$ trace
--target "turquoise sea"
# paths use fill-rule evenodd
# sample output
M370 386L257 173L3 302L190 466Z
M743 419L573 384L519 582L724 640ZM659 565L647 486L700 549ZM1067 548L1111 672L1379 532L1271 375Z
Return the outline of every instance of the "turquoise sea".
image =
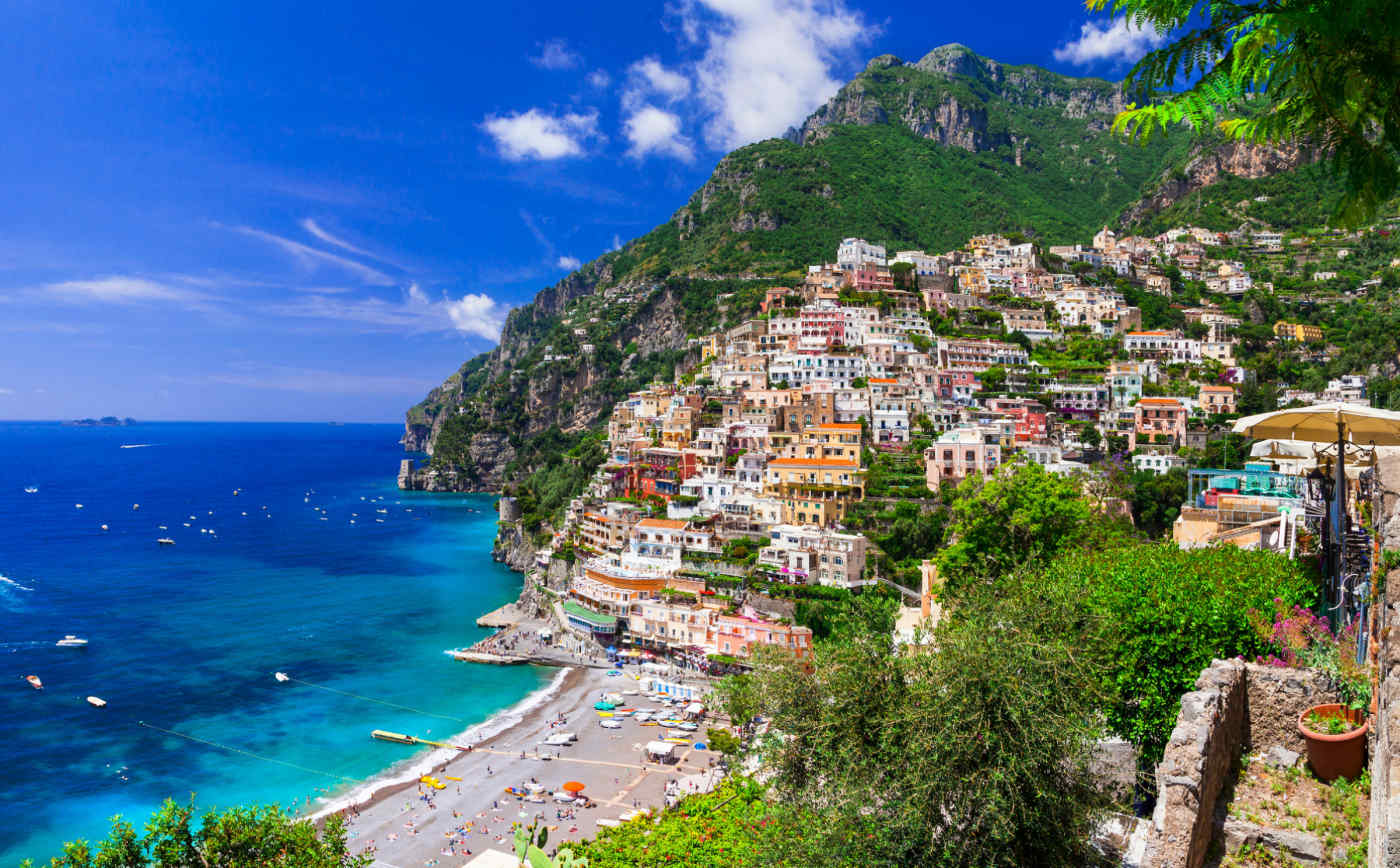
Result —
M169 423L100 428L0 422L0 769L0 867L55 856L62 841L103 835L115 813L141 824L166 796L215 807L256 801L298 806L339 795L413 756L413 749L370 740L372 728L438 736L454 735L518 702L550 681L548 670L464 665L441 653L486 635L474 619L517 595L521 578L489 559L496 518L490 496L403 494L395 486L401 428L394 425L224 424ZM90 640L85 648L57 648L54 642L70 632ZM39 675L45 689L33 690L23 678ZM107 700L105 709L86 704L89 694ZM277 670L300 680L278 683Z

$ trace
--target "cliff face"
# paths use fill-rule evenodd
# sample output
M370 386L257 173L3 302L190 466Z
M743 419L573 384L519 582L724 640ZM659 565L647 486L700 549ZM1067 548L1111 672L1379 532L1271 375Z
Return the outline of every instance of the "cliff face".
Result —
M803 146L823 140L834 126L892 124L905 128L917 137L974 153L992 151L1033 135L1032 129L1016 130L1015 109L1048 109L1070 120L1094 119L1085 127L1099 132L1107 128L1106 120L1124 106L1120 87L1099 79L1072 79L1037 67L1004 65L979 56L963 45L951 44L935 49L912 65L891 54L872 59L864 71L809 117L802 126L788 131L786 138Z
M1297 144L1285 146L1263 146L1237 141L1217 141L1196 144L1184 168L1168 169L1159 180L1155 188L1135 204L1124 210L1119 221L1122 226L1134 226L1192 194L1216 183L1227 175L1247 179L1255 179L1287 172L1313 162L1319 157L1314 150Z

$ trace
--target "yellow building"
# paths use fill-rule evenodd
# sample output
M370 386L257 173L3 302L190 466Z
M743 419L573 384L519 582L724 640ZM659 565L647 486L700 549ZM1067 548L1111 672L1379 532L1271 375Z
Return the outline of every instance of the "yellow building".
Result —
M864 471L857 460L782 458L768 462L765 480L765 495L780 500L783 510L783 522L793 524L813 524L825 527L843 520L849 506L863 498Z
M1323 340L1323 333L1320 327L1307 324L1279 321L1274 324L1273 329L1275 336L1282 339L1306 343Z

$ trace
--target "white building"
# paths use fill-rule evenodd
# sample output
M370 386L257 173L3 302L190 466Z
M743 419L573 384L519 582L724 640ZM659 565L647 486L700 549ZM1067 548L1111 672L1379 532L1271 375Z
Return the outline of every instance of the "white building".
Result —
M1150 471L1157 475L1163 475L1173 468L1186 466L1186 459L1181 456L1169 453L1140 453L1132 456L1132 463L1135 471Z
M867 262L871 262L881 265L886 265L886 249L883 245L873 244L861 238L845 238L838 247L837 256L837 264L844 270L850 271Z

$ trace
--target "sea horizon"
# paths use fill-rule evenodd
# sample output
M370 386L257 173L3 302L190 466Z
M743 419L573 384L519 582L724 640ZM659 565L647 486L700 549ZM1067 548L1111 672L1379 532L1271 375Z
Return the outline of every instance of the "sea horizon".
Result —
M489 557L496 524L491 495L401 493L395 485L401 424L385 423L139 421L131 426L79 427L62 421L0 421L0 510L13 519L0 527L0 657L8 659L11 688L0 692L0 715L17 723L0 752L9 772L2 792L19 822L0 827L0 865L47 861L68 840L101 838L117 813L140 827L166 796L211 808L258 802L311 813L375 783L411 772L427 752L370 740L369 730L381 728L439 737L489 729L552 682L552 670L459 664L441 652L487 635L474 619L518 595L521 578ZM56 648L55 640L71 632L89 640L86 648ZM22 678L39 674L45 687L36 692ZM85 695L107 700L103 709L86 704Z

